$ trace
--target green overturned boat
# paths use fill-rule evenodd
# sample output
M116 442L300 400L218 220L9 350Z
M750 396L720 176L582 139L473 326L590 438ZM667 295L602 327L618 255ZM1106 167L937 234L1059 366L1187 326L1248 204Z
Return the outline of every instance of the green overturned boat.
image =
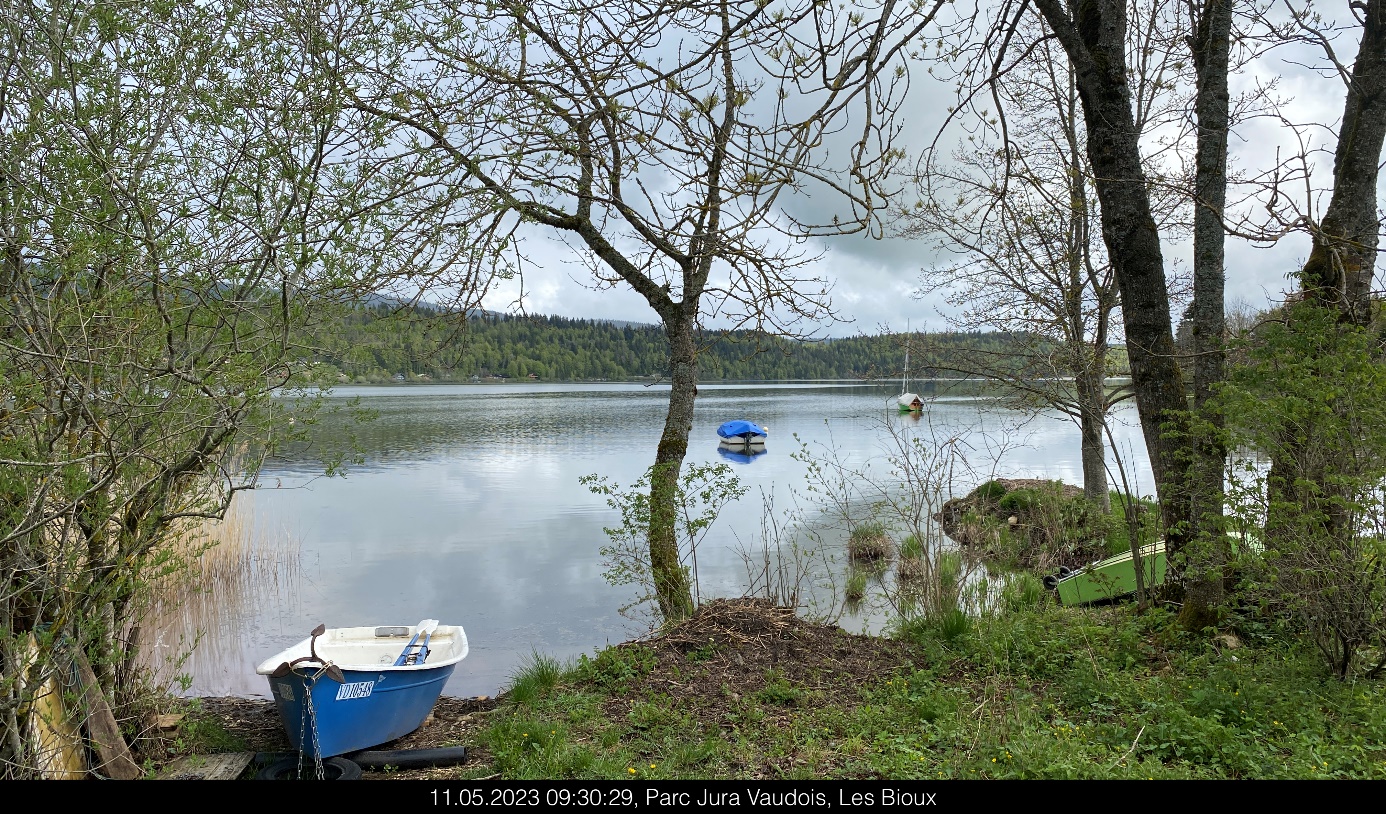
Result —
M1114 601L1136 594L1136 571L1130 550L1075 570L1061 568L1059 574L1045 578L1046 585L1057 592L1060 602L1066 606L1090 605ZM1165 544L1162 540L1140 548L1140 567L1143 573L1145 588L1163 583L1166 573L1166 557Z
M1044 582L1047 588L1056 591L1061 604L1069 607L1106 603L1126 598L1136 593L1136 574L1131 550L1074 570L1062 566L1057 574L1045 577ZM1147 589L1162 584L1166 577L1167 559L1164 539L1140 547L1140 567L1144 576L1144 584ZM1264 547L1254 535L1243 532L1228 532L1232 554L1236 556L1247 553L1258 555L1264 551Z

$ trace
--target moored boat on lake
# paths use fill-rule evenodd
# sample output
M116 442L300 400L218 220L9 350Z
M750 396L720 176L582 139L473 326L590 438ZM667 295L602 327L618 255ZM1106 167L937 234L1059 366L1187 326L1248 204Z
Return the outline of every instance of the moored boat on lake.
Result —
M906 346L904 370L902 374L902 393L897 398L897 404L900 412L923 412L923 401L917 394L906 391L909 362L909 346L907 341Z
M764 448L768 435L768 430L750 421L744 420L731 420L720 425L717 431L722 446L729 448Z
M256 673L266 676L283 724L292 746L304 754L324 758L368 748L406 735L419 727L432 709L445 684L470 647L462 626L441 625L435 620L425 620L414 626L383 626L328 629L319 624L310 637L260 663Z

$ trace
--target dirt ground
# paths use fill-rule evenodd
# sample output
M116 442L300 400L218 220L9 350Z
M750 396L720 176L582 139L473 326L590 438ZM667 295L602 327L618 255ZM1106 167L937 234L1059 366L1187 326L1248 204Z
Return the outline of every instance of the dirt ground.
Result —
M773 681L781 681L810 697L831 697L833 692L888 675L910 663L908 646L883 638L849 634L836 627L808 622L765 600L738 599L710 601L688 620L649 639L618 645L618 649L641 647L654 653L653 667L611 696L606 711L612 720L625 720L633 705L656 695L671 700L681 713L694 716L707 732L734 727L734 708L743 696L761 692ZM463 745L468 747L467 767L488 766L490 758L476 736L488 726L487 717L504 699L442 697L421 729L378 749L411 749ZM290 749L272 701L259 699L203 698L204 714L259 752L282 752ZM418 779L454 776L457 769L440 769L364 773L366 778Z

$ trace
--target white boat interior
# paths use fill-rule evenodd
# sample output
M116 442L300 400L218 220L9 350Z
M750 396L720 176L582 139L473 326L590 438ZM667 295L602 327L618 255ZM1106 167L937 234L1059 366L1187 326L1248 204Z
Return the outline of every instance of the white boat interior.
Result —
M410 665L393 666L418 631L418 626L376 626L328 629L313 643L318 656L345 670L373 671L386 669L397 671L425 670L446 666L462 660L468 653L468 641L463 627L439 624L427 638L428 657L422 662ZM270 675L282 664L310 655L310 637L258 664L257 674ZM424 645L425 637L421 634L413 644Z

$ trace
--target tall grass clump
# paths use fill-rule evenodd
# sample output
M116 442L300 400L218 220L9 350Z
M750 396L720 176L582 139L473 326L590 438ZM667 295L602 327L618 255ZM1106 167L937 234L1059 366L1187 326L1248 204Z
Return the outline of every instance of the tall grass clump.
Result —
M1001 590L1001 606L1005 611L1013 613L1036 607L1043 603L1048 595L1041 579L1031 572L1019 572L1007 578Z
M849 567L848 575L844 591L844 595L849 605L858 605L863 601L866 595L869 580L869 576L866 570L855 567Z
M893 559L895 547L882 522L873 520L860 524L853 528L849 535L847 545L849 560L854 563L861 564L886 563Z
M564 667L555 659L532 650L513 676L507 695L512 702L522 705L528 705L558 685L565 673Z

